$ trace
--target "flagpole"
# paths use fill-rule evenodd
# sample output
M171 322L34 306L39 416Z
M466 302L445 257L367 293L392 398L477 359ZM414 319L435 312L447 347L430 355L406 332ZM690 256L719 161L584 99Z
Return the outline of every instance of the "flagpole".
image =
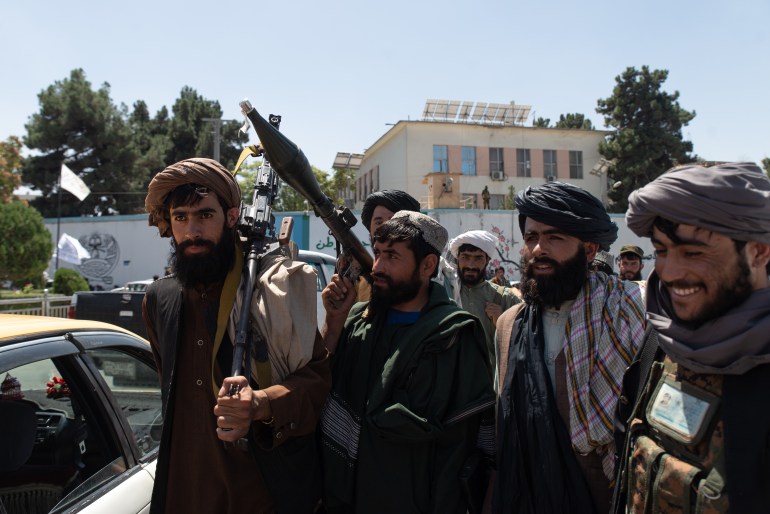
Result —
M59 249L58 247L60 235L61 209L62 188L61 185L61 170L59 174L58 187L58 201L57 224L57 232L55 244L56 249L55 270L55 274L58 270L59 264Z

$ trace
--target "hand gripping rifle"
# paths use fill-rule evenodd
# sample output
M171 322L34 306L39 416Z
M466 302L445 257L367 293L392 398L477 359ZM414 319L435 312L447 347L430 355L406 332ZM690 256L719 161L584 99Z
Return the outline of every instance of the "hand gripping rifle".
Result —
M287 245L290 239L293 220L289 217L284 217L276 243L275 232L275 219L272 213L272 205L277 195L279 181L263 148L255 145L244 150L239 165L247 155L262 156L263 160L257 171L252 205L241 205L238 229L240 235L246 239L242 285L243 295L240 315L236 329L231 376L244 376L250 384L251 364L250 354L252 343L256 343L256 358L258 362L267 362L267 346L263 336L251 327L251 302L262 257L277 250L289 254ZM282 117L270 114L270 127L277 132ZM240 104L245 113L252 106L246 101ZM238 392L237 386L233 386L228 393L232 396Z
M322 219L342 248L342 254L351 257L345 270L339 271L353 280L361 275L368 276L371 271L373 259L350 229L358 222L348 207L334 207L331 200L322 192L305 155L297 146L261 116L247 100L240 104L242 110L254 127L263 149L270 157L270 161L279 177L304 197L313 208L316 215Z

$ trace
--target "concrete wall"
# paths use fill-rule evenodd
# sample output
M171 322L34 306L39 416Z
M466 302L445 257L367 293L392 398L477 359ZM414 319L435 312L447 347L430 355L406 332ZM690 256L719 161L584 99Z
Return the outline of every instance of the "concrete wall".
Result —
M92 286L107 290L120 286L129 281L152 278L153 275L163 275L170 251L169 239L160 238L156 227L148 227L146 215L129 216L66 218L61 220L61 232L77 238L91 254L91 258L83 260L79 266L59 261L59 267L75 268L88 279ZM518 262L520 258L521 236L518 225L518 216L515 212L502 210L456 209L438 209L425 211L447 228L450 238L469 230L484 229L498 236L501 255L493 256L492 265L502 264L506 269L506 276L514 280L519 278L515 266L503 260ZM276 226L280 226L283 216L290 215L294 220L293 241L302 249L316 251L336 256L336 244L322 220L311 213L294 212L290 213L276 213ZM617 252L623 244L637 244L646 252L645 273L652 268L653 247L649 240L636 237L627 227L623 215L610 215L619 228L618 238L610 252L617 257ZM359 221L352 229L366 249L370 248L368 232ZM51 233L52 241L56 239L57 219L45 219L46 226ZM48 272L52 278L55 266L53 260L49 265ZM360 211L354 211L356 217L360 220Z

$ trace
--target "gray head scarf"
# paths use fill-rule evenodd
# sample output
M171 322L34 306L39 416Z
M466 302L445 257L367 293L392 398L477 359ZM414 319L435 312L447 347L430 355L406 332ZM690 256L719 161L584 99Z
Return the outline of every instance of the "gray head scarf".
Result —
M701 227L740 241L757 241L770 245L770 181L755 164L748 163L735 163L706 168L694 165L673 169L631 194L626 219L629 227L639 236L651 236L655 218L660 217L677 223ZM770 362L770 289L761 289L753 292L749 298L722 315L696 328L691 328L676 322L670 297L654 271L647 281L647 308L649 321L657 331L661 348L675 361L697 372L717 374L743 374L758 365Z
M626 220L629 228L638 236L650 237L656 217L661 217L677 223L701 227L740 241L757 241L770 245L770 180L754 163L731 163L707 168L695 164L672 169L630 195Z

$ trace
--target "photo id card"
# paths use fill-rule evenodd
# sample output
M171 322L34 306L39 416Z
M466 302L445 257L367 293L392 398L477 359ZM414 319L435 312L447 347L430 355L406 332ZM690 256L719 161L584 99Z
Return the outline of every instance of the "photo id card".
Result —
M653 399L647 410L647 419L650 424L675 440L690 445L697 444L708 425L719 400L716 396L689 385L667 379L663 379L659 384L654 394Z

